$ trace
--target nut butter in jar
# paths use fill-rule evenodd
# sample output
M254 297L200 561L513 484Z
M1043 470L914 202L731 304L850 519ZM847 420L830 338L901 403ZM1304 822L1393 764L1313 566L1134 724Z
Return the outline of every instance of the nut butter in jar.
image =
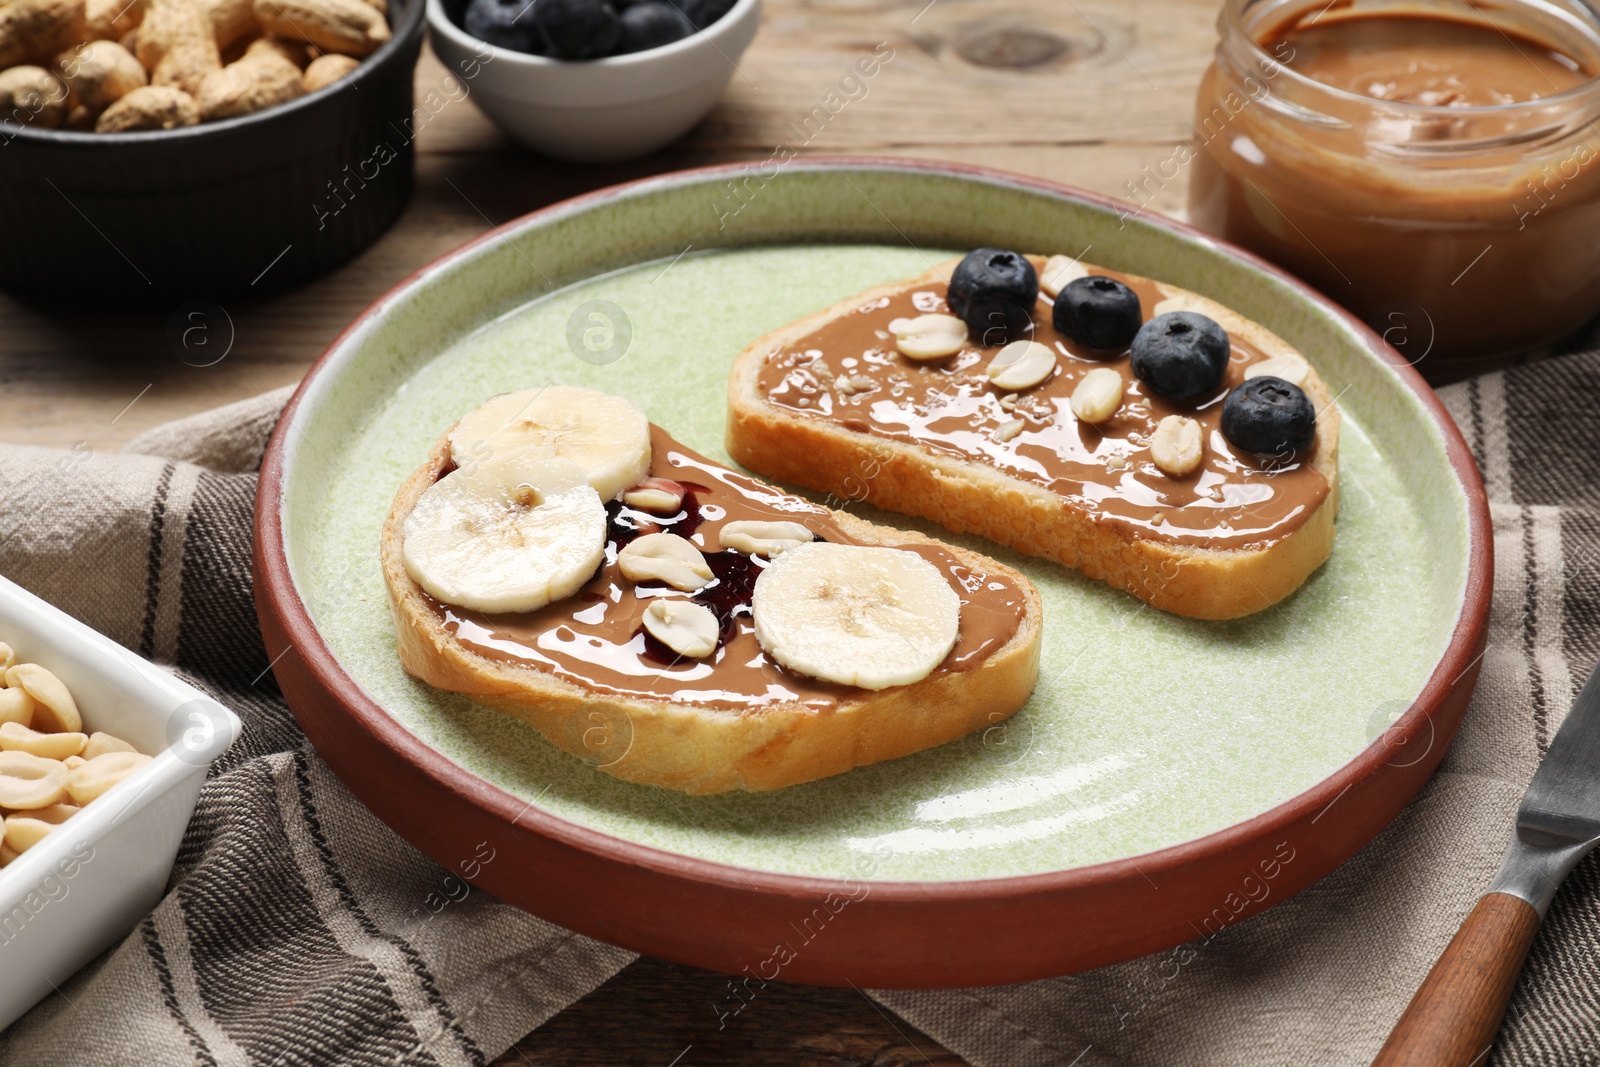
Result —
M1548 346L1600 311L1600 21L1581 0L1440 0L1428 3L1381 0L1228 0L1219 21L1221 40L1199 90L1195 127L1199 142L1190 183L1189 212L1194 223L1286 267L1362 317L1422 369L1438 381L1461 376L1489 359Z

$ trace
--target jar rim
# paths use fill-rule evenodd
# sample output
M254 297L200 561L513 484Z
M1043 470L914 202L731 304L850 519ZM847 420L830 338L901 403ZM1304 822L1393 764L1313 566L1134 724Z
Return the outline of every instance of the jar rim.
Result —
M1259 69L1276 69L1277 75L1287 75L1291 83L1304 90L1326 94L1332 99L1354 106L1381 106L1403 116L1429 119L1459 117L1465 114L1492 116L1511 116L1536 113L1554 106L1580 106L1587 102L1600 103L1600 74L1592 74L1582 83L1549 95L1525 101L1468 107L1424 104L1387 100L1336 87L1299 72L1269 53L1247 28L1243 16L1246 8L1263 0L1226 0L1218 16L1220 36L1219 50L1229 41L1230 33L1242 42ZM1598 57L1600 53L1600 12L1582 3L1582 10L1590 16L1589 29ZM1539 0L1495 0L1496 5L1550 11L1552 6ZM1483 11L1487 4L1463 4L1462 12ZM1563 8L1562 13L1576 16L1576 12ZM1429 17L1419 9L1418 16Z

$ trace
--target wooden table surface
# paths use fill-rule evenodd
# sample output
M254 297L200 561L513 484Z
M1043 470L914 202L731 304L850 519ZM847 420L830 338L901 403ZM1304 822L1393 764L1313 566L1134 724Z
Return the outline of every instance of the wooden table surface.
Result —
M1122 197L1190 134L1187 124L1196 85L1214 46L1215 0L767 0L763 25L717 109L686 138L655 156L623 165L584 167L549 162L513 146L467 101L450 104L419 134L416 193L396 225L368 251L330 276L291 293L225 306L235 335L225 358L205 368L169 340L169 312L117 314L36 305L0 294L0 438L16 442L111 449L158 423L296 381L355 314L413 270L491 227L578 193L661 171L716 162L769 158L775 146L797 141L788 124L809 112L857 59L887 41L895 55L869 88L801 151L955 160L1047 178ZM958 1065L964 1061L854 991L774 986L721 1032L713 1008L725 993L723 978L691 968L643 959L521 1041L500 1064L783 1065ZM1172 212L1184 203L1184 175L1156 190L1149 208ZM440 85L446 70L425 50L416 78L419 94Z

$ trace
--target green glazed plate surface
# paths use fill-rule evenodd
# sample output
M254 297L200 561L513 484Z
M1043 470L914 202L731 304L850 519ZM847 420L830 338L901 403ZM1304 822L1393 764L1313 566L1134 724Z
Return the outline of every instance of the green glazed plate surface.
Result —
M920 529L992 555L1026 573L1042 592L1046 613L1041 680L1027 708L1009 723L927 752L773 793L694 798L617 781L553 747L524 724L413 680L401 670L377 559L378 532L394 492L444 427L491 394L548 382L579 384L628 396L686 445L722 461L726 374L737 351L760 334L872 285L911 275L979 240L913 243L918 212L936 218L952 194L935 179L907 178L878 191L881 204L911 205L904 225L849 244L805 241L803 220L820 210L802 176L751 202L746 234L718 232L725 247L673 257L659 243L715 223L705 206L658 197L648 205L649 237L630 237L629 201L580 212L491 245L421 282L421 292L356 339L361 355L334 368L316 396L286 491L286 531L295 581L325 639L347 672L398 721L463 769L565 819L633 842L742 867L807 875L858 876L865 858L874 879L951 880L1044 872L1127 857L1199 837L1259 814L1320 782L1364 748L1410 704L1443 652L1462 603L1466 549L1465 507L1438 431L1414 397L1338 322L1278 282L1196 243L1080 205L1046 204L1047 226L1021 213L1020 194L983 190L996 225L986 241L1046 253L1102 243L1101 261L1209 293L1277 329L1307 352L1341 398L1341 507L1333 556L1302 590L1277 607L1236 623L1204 623L1164 614L1064 568L865 507L863 518Z

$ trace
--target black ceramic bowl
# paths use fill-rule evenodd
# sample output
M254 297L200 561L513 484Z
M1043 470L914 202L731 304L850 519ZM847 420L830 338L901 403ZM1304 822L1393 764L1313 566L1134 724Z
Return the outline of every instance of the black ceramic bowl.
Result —
M0 122L0 287L57 301L96 306L146 306L196 298L218 299L282 288L326 273L370 245L399 214L410 194L413 177L413 77L423 29L425 0L389 0L393 36L347 78L292 102L251 115L174 130L113 134L37 129Z

